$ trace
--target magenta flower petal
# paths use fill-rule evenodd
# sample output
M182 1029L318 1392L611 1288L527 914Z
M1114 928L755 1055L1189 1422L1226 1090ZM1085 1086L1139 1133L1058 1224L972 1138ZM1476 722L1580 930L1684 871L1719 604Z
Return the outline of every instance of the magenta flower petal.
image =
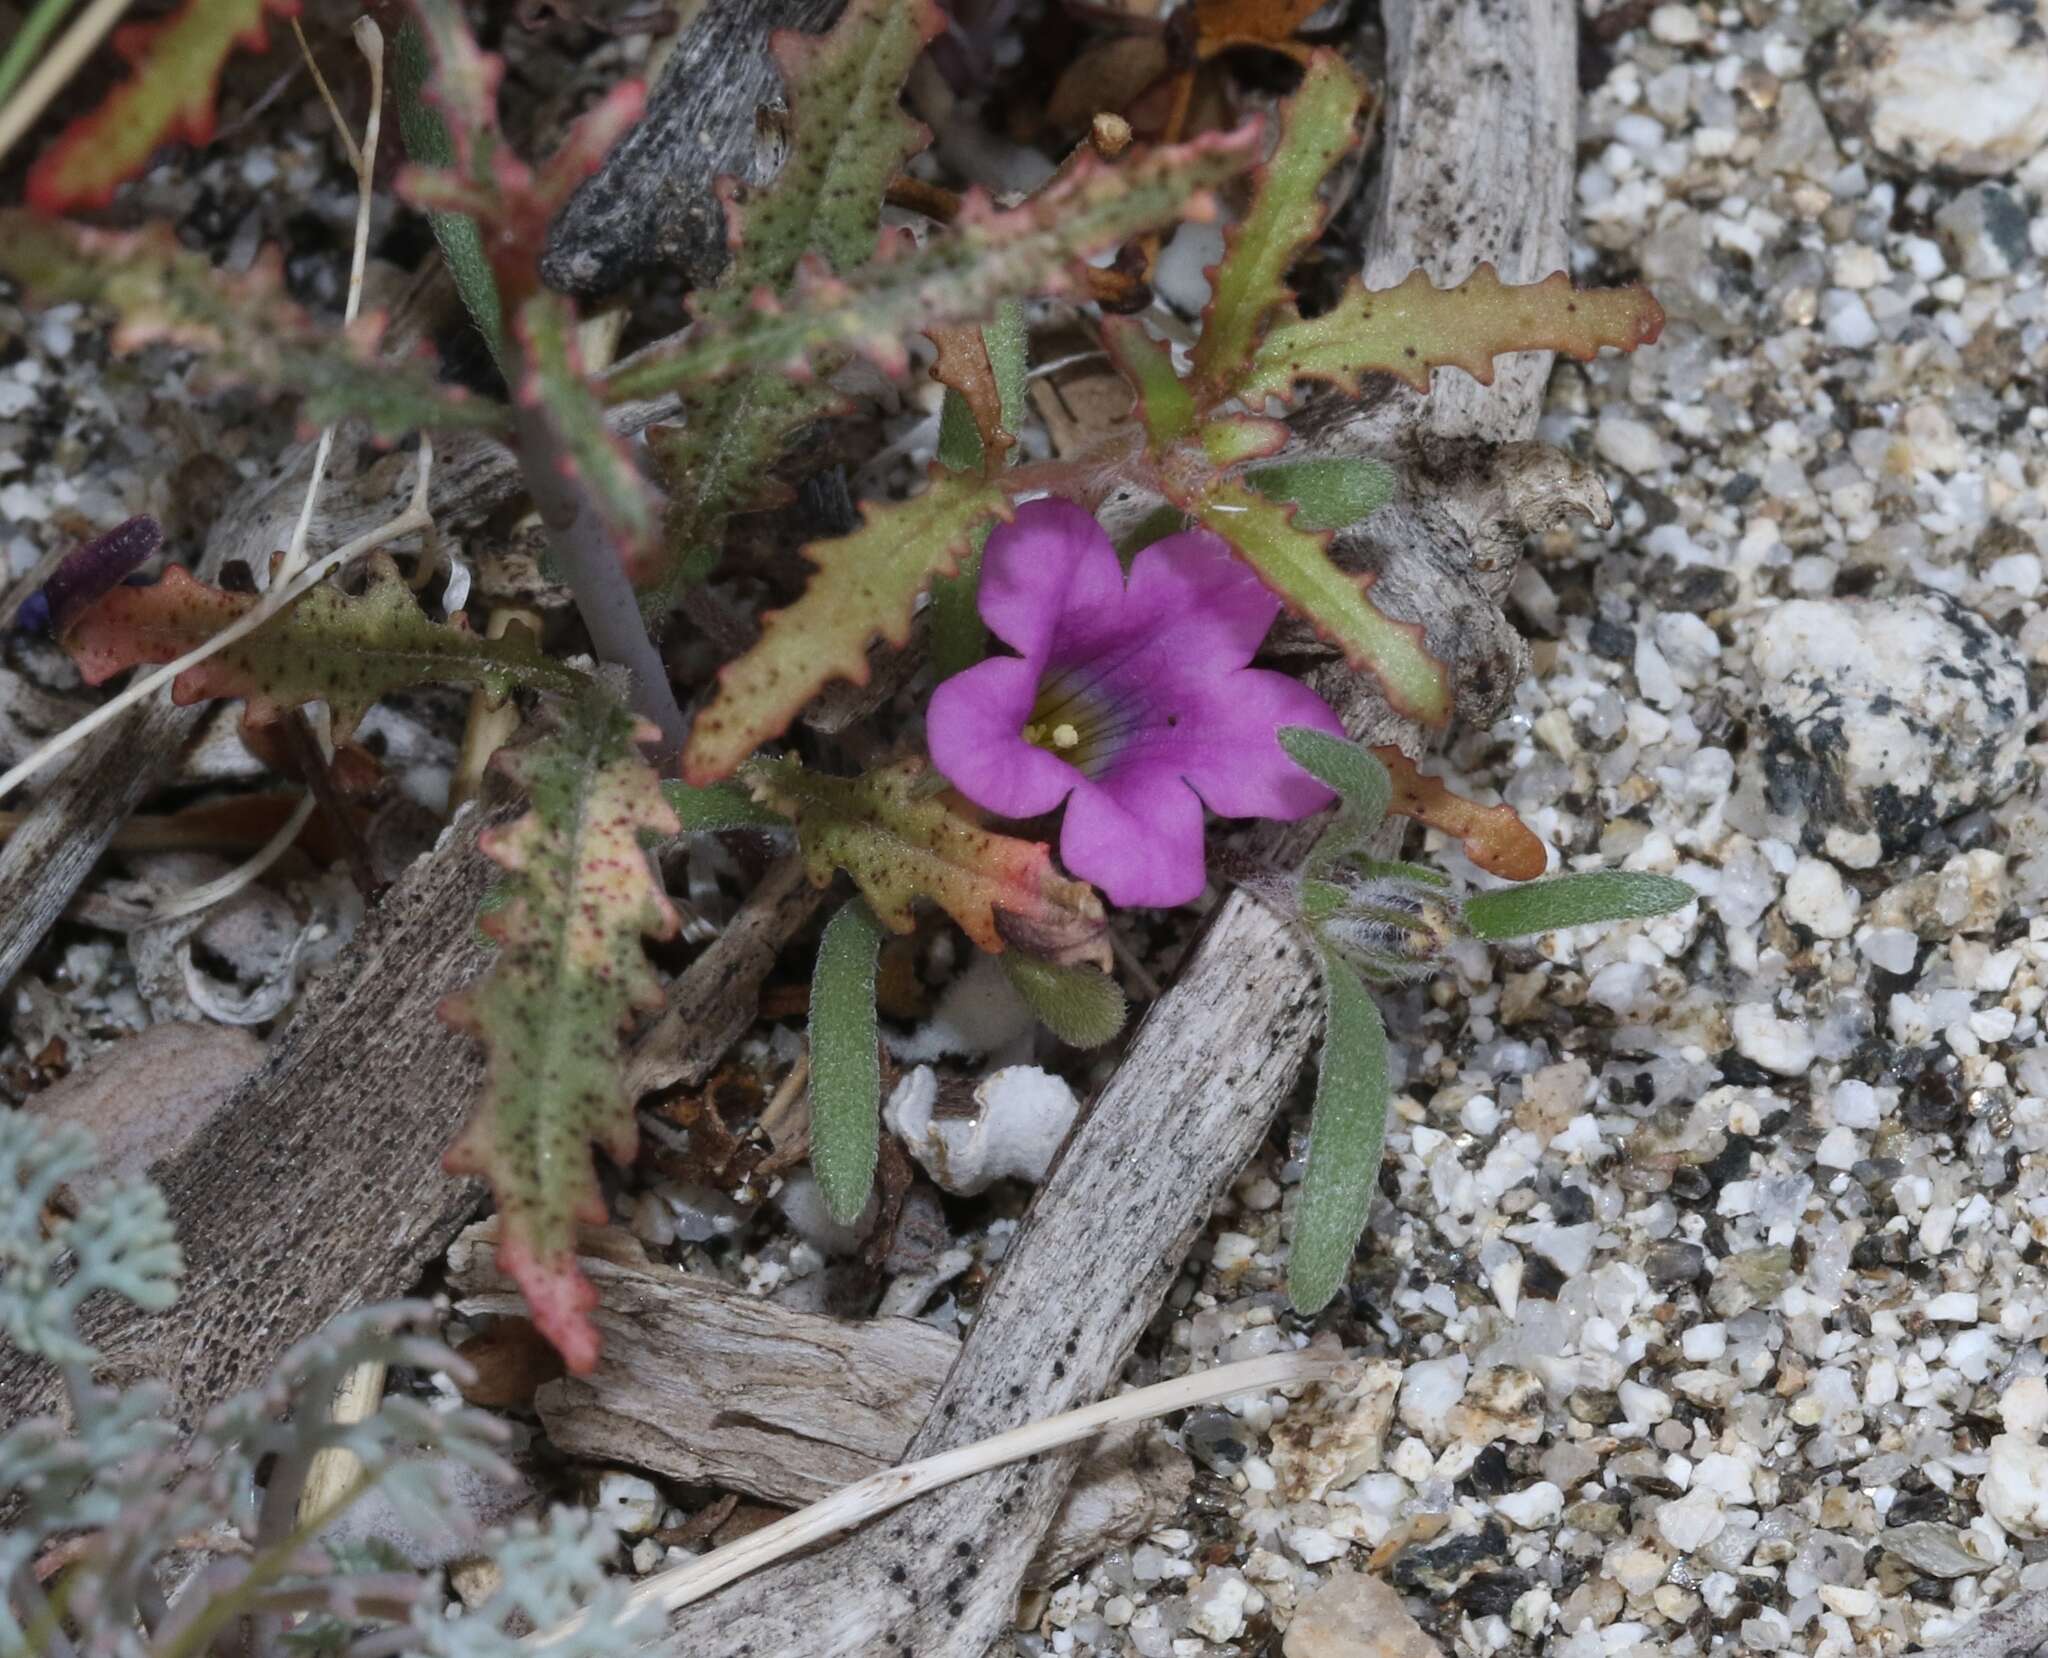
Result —
M1114 620L1123 605L1123 575L1113 547L1093 516L1068 502L1047 497L1018 507L1011 522L1000 526L989 536L982 559L978 607L989 629L1028 660L1043 660L1064 617Z
M968 798L1006 817L1034 816L1067 800L1060 850L1065 865L1120 905L1172 906L1193 900L1204 888L1203 807L1230 815L1297 819L1329 803L1331 792L1293 764L1276 740L1279 727L1298 724L1341 735L1337 719L1314 692L1286 675L1247 667L1279 609L1276 601L1219 537L1198 530L1169 537L1135 556L1127 589L1109 539L1092 518L1070 503L1038 500L990 538L984 558L979 608L994 632L1023 654L980 664L937 687L927 717L934 765Z
M934 766L962 793L988 810L1010 817L1029 817L1053 810L1083 778L1074 766L1024 739L1020 732L1030 718L1039 678L1035 668L1023 658L1007 657L987 660L944 681L933 693L928 714L929 747Z
M1060 839L1061 860L1072 873L1098 886L1111 902L1120 906L1175 907L1199 897L1206 883L1202 805L1190 789L1169 770L1145 766L1116 772L1099 782L1082 782L1069 798Z
M1170 640L1170 654L1181 659L1195 652L1230 658L1236 667L1251 660L1279 612L1279 601L1217 535L1196 529L1171 536L1140 551L1132 562L1123 613L1126 626L1142 626L1157 638Z

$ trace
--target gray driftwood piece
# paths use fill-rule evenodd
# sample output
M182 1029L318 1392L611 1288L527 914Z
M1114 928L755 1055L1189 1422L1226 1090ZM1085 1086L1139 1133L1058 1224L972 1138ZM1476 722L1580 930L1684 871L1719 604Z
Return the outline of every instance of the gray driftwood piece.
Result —
M541 277L557 290L588 297L609 294L640 273L659 266L680 272L686 285L694 289L715 280L728 262L725 217L713 186L720 174L731 174L747 185L765 184L781 166L782 81L768 49L775 29L821 33L838 14L843 0L704 0L666 59L648 98L645 115L558 215L541 262Z
M1240 893L1227 900L1174 988L1153 1008L1118 1071L1072 1137L1025 1219L910 1456L932 1454L1093 1400L1109 1389L1220 1191L1262 1139L1315 1036L1316 987L1305 955L1282 925ZM1395 93L1388 112L1385 173L1365 274L1379 286L1420 260L1438 280L1460 278L1488 258L1510 279L1531 280L1564 265L1576 106L1575 13L1568 0L1389 0L1386 10ZM920 1658L980 1658L1007 1629L1032 1556L1083 1453L1077 1448L952 1485L850 1536L743 1581L675 1615L659 1649L695 1658L801 1651L816 1658L913 1651ZM1491 389L1446 383L1418 417L1436 437L1526 438L1533 434L1549 359L1537 356L1505 371ZM1422 745L1364 688L1348 682L1340 699L1349 729L1371 741ZM1455 526L1421 526L1396 506L1373 520L1374 537L1413 541ZM1496 528L1466 525L1465 557L1503 539ZM1497 595L1512 577L1512 559L1481 575Z
M335 966L310 987L263 1063L179 1150L149 1171L164 1191L187 1262L182 1292L169 1312L146 1316L106 1299L88 1305L82 1334L105 1354L104 1373L125 1382L156 1377L171 1387L174 1412L189 1431L206 1408L263 1376L287 1346L311 1334L340 1310L407 1292L476 1205L480 1187L444 1175L439 1157L469 1109L482 1073L479 1049L435 1016L440 998L480 974L493 951L473 925L448 926L448 916L473 917L494 868L474 850L481 815L472 809L414 864L369 915ZM10 1349L0 1357L0 1424L52 1404L50 1369Z
M1986 1612L1955 1635L1927 1649L1931 1658L2037 1658L2048 1649L2048 1590L2037 1589L2019 1594Z

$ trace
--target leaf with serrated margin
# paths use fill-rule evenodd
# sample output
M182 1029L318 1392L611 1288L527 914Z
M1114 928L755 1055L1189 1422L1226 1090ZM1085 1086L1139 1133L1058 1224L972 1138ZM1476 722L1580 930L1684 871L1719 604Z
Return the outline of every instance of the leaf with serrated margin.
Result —
M939 903L981 949L1000 954L1006 947L1004 927L1030 936L1036 954L1068 962L1090 961L1107 971L1110 959L1101 900L1087 884L1058 874L1046 845L996 834L966 814L957 794L939 785L924 760L912 758L848 780L808 771L793 759L762 760L750 766L746 777L758 799L795 820L803 863L813 882L824 887L839 869L850 875L882 925L904 934L914 929L913 902L922 897Z
M1354 278L1334 308L1310 320L1288 308L1268 331L1237 390L1244 398L1286 397L1302 379L1326 382L1355 398L1367 373L1387 373L1426 393L1436 367L1458 367L1483 384L1491 384L1496 356L1530 350L1561 351L1585 361L1607 347L1626 352L1655 341L1661 335L1665 314L1645 286L1578 290L1562 270L1532 284L1502 284L1491 264L1481 264L1463 283L1438 289L1420 269L1389 290L1367 290Z
M1354 576L1340 569L1328 556L1329 532L1307 530L1295 522L1295 512L1232 480L1221 480L1185 504L1204 525L1228 541L1286 606L1342 651L1352 668L1373 674L1394 711L1426 725L1439 725L1449 718L1451 703L1443 665L1426 650L1420 625L1387 618L1369 599L1370 578Z
M857 1222L870 1196L879 1148L880 1075L876 983L882 929L863 900L856 898L837 911L825 928L814 966L809 1012L812 1117L811 1158L813 1171L832 1218L843 1227Z
M817 570L797 603L762 617L762 635L752 648L720 670L718 689L711 703L698 714L684 757L684 775L691 783L713 782L731 775L755 748L783 732L811 696L835 677L864 685L868 676L867 646L879 636L898 648L907 640L915 602L933 576L954 571L977 524L1008 509L1006 498L998 483L936 471L924 493L906 502L864 506L864 524L848 536L811 544L804 550Z
M361 416L386 438L419 429L499 428L504 411L458 387L438 384L422 365L377 358L375 318L344 333L325 329L285 295L277 251L271 248L244 274L217 272L205 256L181 248L167 224L135 232L112 232L48 223L17 210L0 212L0 272L19 283L39 306L73 302L107 306L119 319L112 339L116 350L129 351L162 341L207 353L209 370L222 379L302 394L302 418L321 426L346 415Z
M953 226L914 249L901 238L884 237L883 254L841 278L806 260L788 302L759 295L745 311L704 323L677 346L640 355L608 376L605 393L613 401L654 396L749 366L802 372L822 352L857 349L893 374L907 367L906 335L927 326L988 317L1001 299L1082 291L1077 262L1143 233L1183 219L1202 221L1214 216L1213 189L1245 169L1257 149L1257 122L1109 164L1088 155L1040 192L1012 208L996 208L980 190L970 191Z
M481 850L507 870L502 903L481 921L501 949L486 978L442 1003L443 1018L485 1044L488 1072L482 1099L443 1160L450 1173L488 1179L501 1212L500 1265L520 1286L538 1326L575 1372L588 1372L597 1361L599 1336L589 1317L597 1297L576 1263L575 1227L606 1218L588 1146L596 1140L621 1167L634 1159L638 1132L620 1061L620 1029L664 1000L659 980L646 959L643 938L671 937L679 921L642 846L641 835L672 836L681 828L637 742L653 734L599 687L569 705L559 725L529 744L500 752L495 764L530 795L530 810L514 824L480 836Z
M805 253L819 254L833 270L850 270L873 255L885 189L904 163L930 141L927 130L900 109L901 90L924 46L945 29L945 19L931 0L851 0L835 25L821 36L778 30L770 43L787 92L789 152L774 180L734 210L734 260L713 307L726 310L763 286L778 292L787 285Z
M327 702L337 740L346 740L371 704L393 692L425 684L465 684L502 697L518 685L568 695L588 685L587 677L544 656L528 631L518 627L495 639L427 619L389 558L373 558L369 585L353 598L333 586L318 586L251 633L176 677L172 695L179 705L220 697L246 698L248 723L261 726L312 700ZM90 685L137 665L173 662L246 614L260 600L207 585L174 564L154 586L113 588L79 616L60 641Z
M1321 231L1326 214L1319 192L1322 181L1354 141L1354 129L1367 94L1357 75L1333 52L1315 53L1299 88L1281 111L1281 136L1271 159L1259 170L1257 191L1247 216L1227 233L1225 257L1212 273L1212 294L1194 350L1193 367L1207 406L1229 395L1250 361L1265 321L1293 297L1285 281L1292 264Z
M128 25L116 31L113 45L135 71L87 114L72 122L29 170L25 198L38 212L52 216L75 208L106 206L120 183L140 172L158 146L179 141L202 147L212 140L215 123L215 87L223 67L236 46L257 53L268 47L266 19L297 16L299 0L187 0L182 10L158 23Z
M1373 751L1387 767L1395 792L1388 810L1458 838L1467 856L1482 869L1507 879L1526 882L1542 875L1547 863L1547 848L1510 805L1482 806L1455 793L1441 779L1424 773L1395 745L1383 745Z
M685 421L651 428L647 439L655 470L666 486L667 496L655 565L634 579L649 619L667 614L685 590L708 578L722 556L729 519L737 512L772 505L782 493L771 474L793 433L843 408L843 399L824 381L798 381L779 374L747 373L691 389L684 395Z
M1287 1279L1290 1303L1304 1316L1317 1312L1341 1290L1371 1211L1384 1144L1386 1114L1390 1097L1387 1036L1378 1009L1367 987L1338 953L1324 945L1321 953L1325 1001L1325 1030L1301 1201L1297 1211Z
M1661 915L1682 907L1698 896L1686 882L1652 873L1624 871L1597 871L1568 875L1477 895L1467 900L1464 906L1465 927L1476 937L1491 940L1511 939L1578 926Z
M658 566L655 498L625 442L606 425L603 406L593 394L577 342L575 312L569 301L544 289L536 291L521 308L515 324L527 377L514 394L550 430L560 465L573 476L609 531L626 569L638 581L650 576Z

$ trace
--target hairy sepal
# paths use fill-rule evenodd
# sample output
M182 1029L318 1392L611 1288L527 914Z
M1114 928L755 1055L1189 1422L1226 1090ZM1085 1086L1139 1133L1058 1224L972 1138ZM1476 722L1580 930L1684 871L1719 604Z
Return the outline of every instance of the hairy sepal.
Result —
M39 306L73 302L107 306L118 318L112 345L123 352L162 342L204 352L211 377L301 394L303 418L321 426L349 414L365 419L381 437L394 437L418 428L498 428L504 412L456 387L438 384L423 364L382 360L375 351L380 322L373 317L344 333L322 328L285 294L277 250L268 250L244 274L217 272L205 256L182 249L167 224L136 232L112 232L44 222L22 211L0 212L0 272L20 283Z
M1481 264L1465 282L1438 289L1420 269L1389 290L1367 290L1354 278L1332 310L1306 320L1290 306L1271 327L1235 390L1243 398L1286 397L1300 380L1319 380L1357 397L1366 374L1387 373L1426 393L1434 368L1455 367L1490 385L1497 356L1527 350L1561 351L1585 361L1605 347L1628 352L1658 339L1665 315L1646 287L1578 290L1561 270L1532 284L1503 284L1490 264Z
M259 727L312 700L329 705L336 740L346 740L369 707L385 695L424 684L464 684L501 696L520 686L568 694L588 684L586 677L546 657L524 628L491 640L458 625L430 622L392 562L382 556L372 561L369 584L354 598L331 586L317 586L266 623L175 678L172 697L181 705L225 696L246 699L245 723ZM174 564L154 586L115 586L79 615L61 640L88 684L97 684L131 667L175 661L248 613L259 599L204 584Z
M227 58L237 47L259 53L268 47L267 19L297 16L299 0L187 0L180 12L158 23L129 25L116 31L113 44L135 71L92 111L74 121L29 169L25 198L37 212L52 216L80 208L106 206L121 183L139 173L159 146L179 140L201 146L211 141L215 127L215 86Z
M792 758L756 761L746 776L758 800L793 819L805 868L816 885L827 885L839 869L850 875L881 925L901 934L914 929L913 904L922 897L938 903L982 950L1000 954L1018 936L1030 936L1038 955L1068 963L1087 961L1107 971L1110 961L1102 902L1089 885L1059 874L1046 845L1002 835L981 827L957 795L942 787L924 760L912 758L848 780L808 771Z
M754 749L784 732L808 699L835 677L865 684L868 674L867 647L878 638L899 647L907 640L915 602L933 576L954 572L976 526L1008 508L1000 485L974 477L936 472L924 493L908 501L864 508L865 523L850 535L804 549L817 570L798 602L763 618L762 636L752 648L721 670L715 698L697 717L685 755L684 776L693 783L714 782L732 774Z
M1143 233L1183 219L1202 221L1214 217L1213 189L1248 166L1257 144L1258 125L1254 123L1110 165L1088 156L1046 189L1013 208L998 208L980 191L970 191L953 226L915 249L902 237L884 234L876 257L843 277L833 274L821 260L802 261L789 299L758 290L747 308L705 323L677 347L640 357L608 378L608 395L614 399L650 397L743 368L815 369L822 354L858 350L889 372L901 373L907 362L904 338L915 329L988 317L1000 299L1083 292L1077 262Z
M1504 879L1525 882L1543 875L1549 857L1544 842L1521 820L1511 805L1482 806L1455 793L1441 779L1424 773L1395 745L1383 745L1372 750L1390 774L1394 793L1388 811L1458 838L1466 855L1479 867Z
M654 736L600 688L571 704L560 725L530 744L500 753L496 765L530 795L530 809L516 823L480 836L480 848L507 871L499 903L481 921L501 950L483 981L443 1002L443 1018L484 1043L488 1072L483 1097L443 1161L450 1173L486 1178L502 1213L499 1263L522 1288L538 1326L577 1373L595 1366L599 1337L589 1316L597 1297L576 1263L575 1227L606 1218L588 1146L597 1141L616 1164L630 1164L637 1147L636 1123L620 1063L620 1031L635 1016L661 1006L662 986L645 957L644 939L671 937L679 921L643 848L642 835L672 836L681 826L637 744Z
M1229 542L1287 607L1343 652L1352 668L1374 675L1392 709L1424 725L1441 725L1450 717L1451 701L1443 665L1425 649L1421 626L1387 617L1370 601L1370 580L1345 573L1328 557L1329 532L1305 529L1296 522L1296 511L1232 480L1221 480L1185 503L1200 522Z
M1205 402L1219 402L1247 369L1265 321L1293 297L1285 282L1290 266L1321 231L1327 213L1318 194L1323 179L1355 141L1355 126L1367 96L1361 80L1334 52L1314 53L1299 89L1282 110L1280 138L1271 159L1257 173L1257 190L1249 213L1227 234L1225 256L1211 274L1212 294L1193 353L1194 376L1205 387Z

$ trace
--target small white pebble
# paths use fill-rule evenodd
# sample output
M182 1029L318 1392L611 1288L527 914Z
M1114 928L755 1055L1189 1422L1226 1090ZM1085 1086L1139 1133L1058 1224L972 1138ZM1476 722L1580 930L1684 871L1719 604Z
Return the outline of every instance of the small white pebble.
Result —
M1533 1530L1548 1526L1561 1516L1563 1509L1563 1496L1559 1487L1548 1481L1540 1481L1522 1490L1503 1494L1492 1500L1495 1511L1521 1529Z
M1926 1305L1926 1316L1929 1321L1962 1324L1975 1324L1979 1316L1979 1297L1973 1292L1951 1291L1934 1296Z

